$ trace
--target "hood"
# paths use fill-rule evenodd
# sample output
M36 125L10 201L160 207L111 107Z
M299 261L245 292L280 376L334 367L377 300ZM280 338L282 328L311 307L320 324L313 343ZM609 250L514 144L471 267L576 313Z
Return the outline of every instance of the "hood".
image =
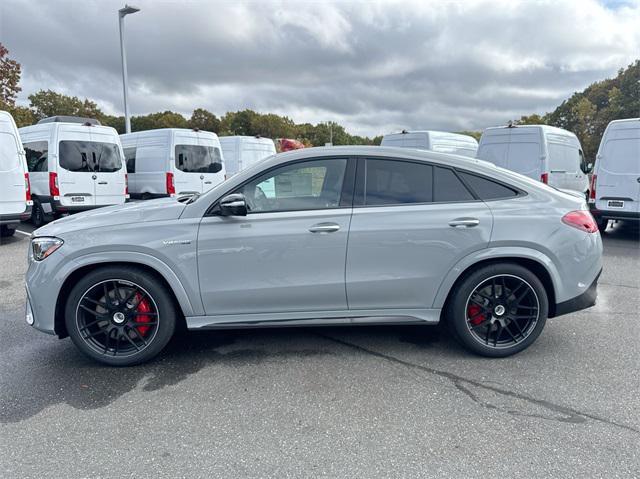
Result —
M108 227L135 223L170 220L179 218L185 207L183 203L178 202L175 198L162 198L162 199L132 202L114 206L98 208L93 210L75 214L59 219L40 228L34 232L33 236L57 236L63 233L72 231L103 227Z

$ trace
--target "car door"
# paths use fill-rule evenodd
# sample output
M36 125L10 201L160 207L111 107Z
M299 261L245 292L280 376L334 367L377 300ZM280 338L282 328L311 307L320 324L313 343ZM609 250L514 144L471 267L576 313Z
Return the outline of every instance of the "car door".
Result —
M60 196L59 201L62 206L95 206L95 192L97 177L93 170L94 162L92 143L89 135L83 131L79 132L76 126L58 130L58 134L57 159L54 152L53 156L57 163L57 169L53 173L57 174Z
M472 252L486 247L489 242L493 219L490 211L484 202L475 199L453 170L440 166L406 160L369 158L360 160L347 254L346 275L347 297L350 309L427 309L431 307L438 289L444 277L459 260Z
M90 153L95 160L93 174L95 189L95 202L96 206L102 206L120 204L125 203L125 181L126 167L120 145L116 136L110 132L94 131L91 132L91 138Z
M26 179L18 142L14 135L6 132L0 132L0 192L0 215L14 215L22 213L26 210Z
M600 210L619 211L625 213L640 213L640 129L629 129L607 138L602 148L598 160L596 208Z
M221 315L338 310L347 310L344 275L347 240L352 208L348 190L353 184L352 163L346 158L319 158L282 165L249 181L234 191L245 195L249 209L247 216L224 217L213 213L204 217L200 225L198 237L198 272L202 299L206 315Z

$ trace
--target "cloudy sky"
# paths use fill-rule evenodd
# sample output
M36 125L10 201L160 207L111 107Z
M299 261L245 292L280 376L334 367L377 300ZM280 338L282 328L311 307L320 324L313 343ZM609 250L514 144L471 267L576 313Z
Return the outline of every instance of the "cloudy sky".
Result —
M204 107L217 114L247 108L286 115L298 122L338 121L352 132L371 136L400 129L477 130L527 114L548 112L575 91L614 74L640 56L640 0L606 1L587 0L385 1L296 2L278 1L243 2L131 0L142 11L126 18L126 38L130 84L130 104L133 115L170 109L188 115L195 107ZM0 40L23 66L21 103L27 104L26 97L41 88L96 100L106 113L123 113L117 11L125 1L1 0L0 5Z

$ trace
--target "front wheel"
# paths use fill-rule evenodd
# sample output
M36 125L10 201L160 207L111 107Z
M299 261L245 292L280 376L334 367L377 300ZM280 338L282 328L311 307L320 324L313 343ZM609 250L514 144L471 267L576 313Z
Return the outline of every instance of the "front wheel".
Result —
M113 366L128 366L145 362L156 356L164 347L173 335L176 322L176 313L171 296L157 278L140 269L133 267L105 267L91 272L81 279L70 292L65 311L65 320L68 333L75 345L85 354L95 360Z
M532 344L540 334L545 325L548 314L548 300L545 288L537 276L527 269L519 265L510 263L498 263L479 268L466 277L455 287L447 312L447 320L455 335L464 347L480 355L491 357L504 357L520 352Z
M10 228L9 226L5 225L0 225L0 237L10 237L14 235L15 233L15 228Z

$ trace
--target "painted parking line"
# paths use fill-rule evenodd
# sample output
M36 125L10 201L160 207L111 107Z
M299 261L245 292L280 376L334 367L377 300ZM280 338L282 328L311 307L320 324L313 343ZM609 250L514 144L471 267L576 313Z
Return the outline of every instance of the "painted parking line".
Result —
M26 232L16 229L16 233L19 233L25 236L30 237L32 236L32 234L28 232Z

